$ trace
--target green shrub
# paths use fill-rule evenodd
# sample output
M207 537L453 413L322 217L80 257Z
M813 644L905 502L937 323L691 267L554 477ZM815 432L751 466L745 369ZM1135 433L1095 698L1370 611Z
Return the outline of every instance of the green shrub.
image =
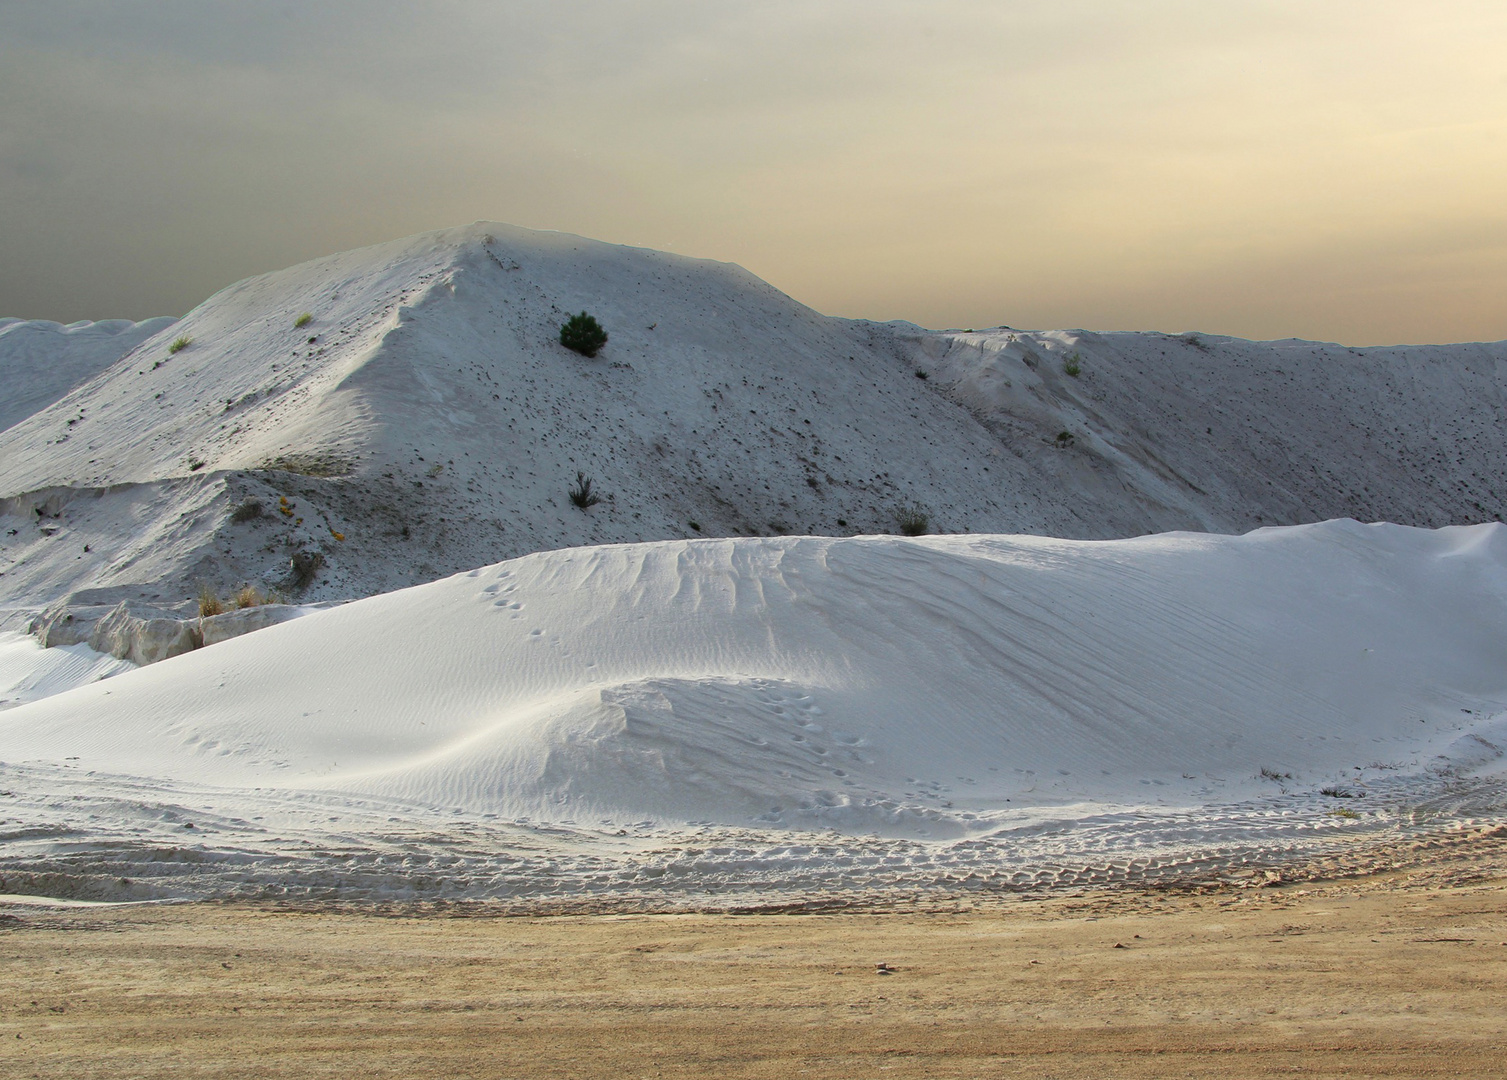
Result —
M924 534L929 526L929 514L917 504L898 508L895 515L898 526L903 535L910 536L918 536Z
M254 520L264 516L264 507L261 501L255 498L248 498L236 506L231 515L232 522L239 524Z
M301 329L313 321L313 315L308 312L304 312L297 317L294 324L295 328Z
M589 357L594 357L608 341L608 334L593 316L584 311L579 314L571 316L562 326L560 332L560 343L567 348Z
M169 349L169 354L175 354L185 348L192 343L192 338L186 335L181 335L170 344Z
M1081 356L1078 352L1074 352L1065 358L1063 370L1066 375L1076 378L1080 376L1081 372Z

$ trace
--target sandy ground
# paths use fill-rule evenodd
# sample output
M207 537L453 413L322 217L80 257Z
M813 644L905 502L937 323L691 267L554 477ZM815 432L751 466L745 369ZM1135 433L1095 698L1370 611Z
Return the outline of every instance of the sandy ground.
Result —
M1013 899L847 914L486 916L484 906L383 910L206 904L81 908L6 907L0 924L0 1072L15 1077L988 1077L1507 1076L1507 830L1499 829L1292 870L1278 883L1174 891L1119 889L1045 899Z

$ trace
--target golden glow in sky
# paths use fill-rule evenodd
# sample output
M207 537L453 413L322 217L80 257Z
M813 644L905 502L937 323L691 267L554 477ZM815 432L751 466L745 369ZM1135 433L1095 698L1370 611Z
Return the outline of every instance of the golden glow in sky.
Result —
M230 281L335 250L484 218L736 262L822 312L940 326L1088 327L1314 337L1355 344L1507 338L1507 3L1463 0L987 0L632 3L336 0L313 4L162 0L61 1L0 7L0 316L64 319L179 314Z

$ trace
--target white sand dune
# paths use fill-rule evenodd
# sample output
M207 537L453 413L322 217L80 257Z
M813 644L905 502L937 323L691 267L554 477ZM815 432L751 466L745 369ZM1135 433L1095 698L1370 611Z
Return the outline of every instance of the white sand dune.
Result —
M150 895L595 895L1073 884L1236 864L1422 820L1501 820L1507 704L1507 551L1502 377L1507 344L1371 349L1160 334L924 330L823 317L734 266L481 223L330 257L231 286L174 324L0 325L0 370L24 389L0 435L0 629L59 598L99 611L128 598L181 610L200 586L281 585L302 600L368 598L133 671L77 647L63 654L0 638L0 890L110 898ZM612 335L595 360L562 349L560 321L586 307ZM913 505L945 536L883 537ZM594 477L603 501L580 510L565 495L578 472ZM288 579L293 554L323 559L309 588Z
M1507 706L1507 530L1495 525L1427 531L1342 521L1228 537L1184 534L1110 543L1000 537L715 540L588 548L540 554L321 613L28 705L0 716L0 752L10 764L74 761L76 769L182 785L334 792L500 817L617 824L647 820L940 837L985 829L1006 809L1044 803L1203 805L1249 798L1262 790L1261 770L1290 775L1293 786L1363 783L1378 770L1421 773Z
M44 649L34 636L20 632L2 632L0 636L0 709L8 709L134 669L136 665L95 651L82 644Z

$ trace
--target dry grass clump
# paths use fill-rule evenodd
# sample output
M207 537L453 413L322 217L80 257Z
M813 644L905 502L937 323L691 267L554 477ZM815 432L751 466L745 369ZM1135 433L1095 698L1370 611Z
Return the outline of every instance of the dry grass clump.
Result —
M310 452L283 455L268 459L262 463L261 468L281 471L322 478L342 476L352 472L353 462L343 455L333 452Z
M253 584L245 584L236 594L234 601L236 609L245 609L260 606L266 602L266 598Z
M207 584L200 586L198 601L198 608L200 617L210 617L221 614L226 610L216 591Z

